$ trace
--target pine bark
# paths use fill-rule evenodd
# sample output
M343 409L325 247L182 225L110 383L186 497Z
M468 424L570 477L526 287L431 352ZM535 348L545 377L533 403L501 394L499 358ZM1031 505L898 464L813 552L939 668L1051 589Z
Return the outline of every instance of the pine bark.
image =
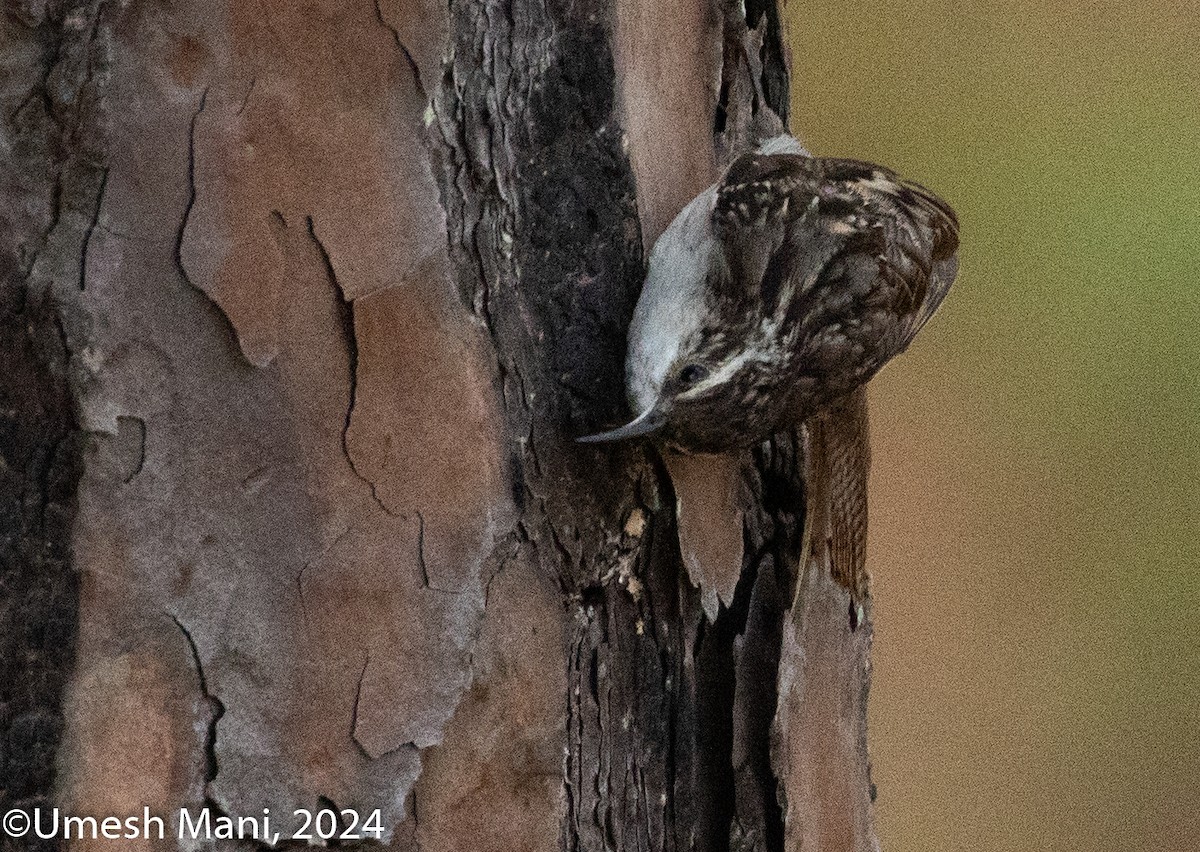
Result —
M804 486L829 468L822 448L848 433L860 453L864 434L816 424L733 459L683 458L645 446L581 447L572 438L624 417L623 340L652 240L732 155L787 122L787 72L776 5L533 0L158 2L7 3L0 122L6 149L0 207L0 398L0 647L6 671L0 690L0 810L43 803L98 816L204 808L233 816L328 806L381 811L389 848L433 850L864 850L874 848L864 734L870 609L860 563L842 569L823 558ZM4 848L59 847L8 838Z

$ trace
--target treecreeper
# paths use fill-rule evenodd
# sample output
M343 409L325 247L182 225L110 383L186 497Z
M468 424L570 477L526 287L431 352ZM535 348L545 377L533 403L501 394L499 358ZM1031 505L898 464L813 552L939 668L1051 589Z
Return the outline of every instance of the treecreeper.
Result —
M655 243L628 335L625 386L636 417L618 428L578 439L588 443L649 436L682 453L729 453L757 445L776 432L806 424L808 451L823 457L809 460L809 495L826 503L834 570L860 577L866 534L867 417L864 385L893 357L904 351L943 301L957 273L958 221L951 207L928 190L884 167L856 160L810 156L795 138L784 134L733 160L720 179L687 204Z

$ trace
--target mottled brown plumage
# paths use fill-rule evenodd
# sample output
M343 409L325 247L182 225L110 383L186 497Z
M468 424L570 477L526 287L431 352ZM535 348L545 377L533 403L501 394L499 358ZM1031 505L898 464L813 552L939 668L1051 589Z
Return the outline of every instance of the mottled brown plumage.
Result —
M762 441L773 432L804 420L860 387L893 357L903 351L940 304L955 276L958 224L952 209L929 191L879 166L852 160L810 157L802 153L752 153L737 158L719 181L685 209L656 244L630 333L627 373L631 398L641 415L630 425L593 438L600 440L656 432L677 447L690 451L717 452Z

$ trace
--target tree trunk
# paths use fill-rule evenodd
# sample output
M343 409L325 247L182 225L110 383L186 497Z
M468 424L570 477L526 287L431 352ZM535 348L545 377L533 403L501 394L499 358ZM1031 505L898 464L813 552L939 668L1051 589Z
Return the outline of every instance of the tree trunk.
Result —
M715 179L724 161L785 122L788 80L774 3L730 4L587 2L120 2L6 3L2 125L6 159L0 216L2 401L0 488L0 633L7 676L0 687L0 805L103 816L163 815L167 840L123 839L124 848L206 848L176 837L178 809L237 817L269 813L286 840L298 809L376 810L389 848L433 850L866 850L874 848L865 740L869 607L860 555L839 565L837 482L862 485L865 435L858 405L736 458L674 456L648 446L582 447L573 437L624 417L623 344L649 246L681 206ZM83 838L73 848L112 848L113 840ZM37 848L32 832L5 848Z

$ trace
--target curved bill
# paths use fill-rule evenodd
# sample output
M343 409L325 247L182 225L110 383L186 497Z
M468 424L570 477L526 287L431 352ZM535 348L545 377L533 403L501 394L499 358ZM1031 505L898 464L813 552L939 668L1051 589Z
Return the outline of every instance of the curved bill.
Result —
M595 443L615 441L648 435L660 429L665 423L665 418L661 416L655 408L651 408L630 422L613 430L577 438L578 443Z

